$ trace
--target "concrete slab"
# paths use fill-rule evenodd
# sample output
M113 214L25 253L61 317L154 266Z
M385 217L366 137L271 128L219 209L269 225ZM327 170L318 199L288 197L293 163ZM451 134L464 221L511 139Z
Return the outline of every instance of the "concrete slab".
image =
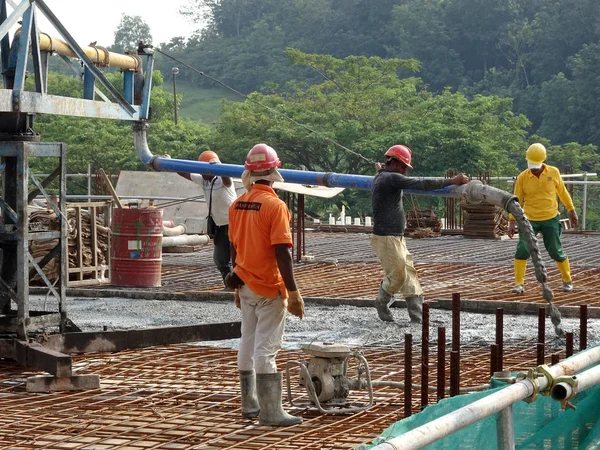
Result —
M76 375L68 377L56 377L49 375L43 375L31 377L28 377L26 381L26 388L27 392L38 393L47 393L59 391L70 391L93 390L100 388L100 380L99 375L91 374L87 374L83 375Z

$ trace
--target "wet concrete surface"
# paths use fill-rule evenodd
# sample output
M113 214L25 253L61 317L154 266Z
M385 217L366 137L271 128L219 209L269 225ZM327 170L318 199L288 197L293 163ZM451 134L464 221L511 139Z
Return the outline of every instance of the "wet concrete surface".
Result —
M233 300L189 301L142 300L115 298L74 298L67 299L68 317L84 331L116 330L230 322L242 320L240 312L233 304ZM317 341L328 341L346 344L356 348L368 346L387 347L399 347L403 345L405 334L412 333L415 344L419 345L421 338L421 324L410 324L406 308L391 308L396 322L388 323L379 320L374 307L334 306L307 304L303 321L289 314L286 320L286 333L283 347L290 349L299 348L302 344ZM495 341L496 315L461 312L461 346L487 346ZM515 343L521 340L536 340L538 331L538 317L533 315L504 315L504 340L506 344ZM431 308L430 313L430 342L437 342L437 327L446 327L446 337L449 343L452 335L452 311ZM546 342L551 348L564 349L565 341L557 337L549 317L546 321ZM57 304L40 296L31 296L29 309L57 311ZM600 320L591 318L588 322L588 347L600 341ZM579 349L579 329L580 323L578 318L563 318L563 326L566 332L574 332L575 349ZM237 340L214 342L209 344L229 348L237 348Z

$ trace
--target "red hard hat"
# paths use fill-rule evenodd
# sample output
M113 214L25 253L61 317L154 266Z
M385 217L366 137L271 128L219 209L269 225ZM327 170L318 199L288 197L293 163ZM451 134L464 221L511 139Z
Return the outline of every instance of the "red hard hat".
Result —
M263 143L255 145L249 152L247 155L245 165L245 169L251 171L259 171L273 168L280 167L282 164L273 148Z
M215 163L220 163L220 160L218 156L215 152L211 151L204 151L200 155L199 154L198 161L202 162Z
M394 158L404 163L408 168L412 169L411 162L412 151L406 146L402 145L395 145L390 147L385 154L386 157Z

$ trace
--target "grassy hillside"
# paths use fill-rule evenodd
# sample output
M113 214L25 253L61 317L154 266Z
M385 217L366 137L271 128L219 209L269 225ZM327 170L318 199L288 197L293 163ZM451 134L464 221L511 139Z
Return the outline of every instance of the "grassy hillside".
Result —
M209 89L186 84L182 82L178 82L176 86L177 93L183 95L179 110L179 117L197 120L210 125L219 118L220 112L221 100L224 99L235 101L243 101L242 97L233 93L225 88L220 88ZM172 93L172 83L164 82L163 89Z

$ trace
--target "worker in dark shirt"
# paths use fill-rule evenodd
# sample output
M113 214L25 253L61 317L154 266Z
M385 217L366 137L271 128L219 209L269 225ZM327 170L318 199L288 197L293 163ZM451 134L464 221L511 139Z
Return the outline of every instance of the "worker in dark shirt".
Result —
M408 252L403 235L406 221L402 203L403 189L422 190L426 191L440 189L451 184L460 185L468 182L468 178L462 173L450 179L436 180L423 180L406 176L407 170L411 168L411 150L403 145L394 145L384 154L387 158L385 164L377 163L378 174L374 177L372 186L373 230L371 237L371 244L382 265L385 276L380 285L378 295L375 303L380 320L393 322L394 318L389 308L395 293L401 292L406 300L410 319L414 322L421 322L422 316L423 292L413 262L413 256Z

